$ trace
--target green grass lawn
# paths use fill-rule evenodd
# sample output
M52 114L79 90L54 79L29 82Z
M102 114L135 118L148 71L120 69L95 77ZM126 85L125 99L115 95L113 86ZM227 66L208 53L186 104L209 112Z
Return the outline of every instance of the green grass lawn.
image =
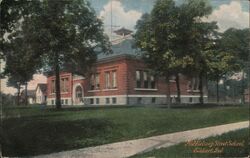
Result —
M173 109L150 107L131 107L109 108L69 108L58 111L54 109L45 108L35 107L14 107L4 108L4 118L2 122L3 132L1 135L2 144L2 148L4 156L27 156L50 153L60 151L81 148L115 142L151 136L204 127L241 121L248 120L248 106L234 107L193 108L171 108Z
M243 129L223 134L220 136L211 137L198 141L204 143L201 145L194 146L188 145L188 143L187 142L183 143L167 148L163 148L139 155L137 155L130 158L165 158L167 157L176 158L197 157L195 158L208 157L247 157L249 154L249 148L248 144L249 140L249 128L245 128L247 129ZM230 141L235 143L233 145L233 143L223 146L226 142L230 142ZM217 143L217 145L215 145L216 142L220 142L221 144ZM210 144L211 146L208 145ZM201 146L204 145L206 146ZM211 153L214 152L216 153Z

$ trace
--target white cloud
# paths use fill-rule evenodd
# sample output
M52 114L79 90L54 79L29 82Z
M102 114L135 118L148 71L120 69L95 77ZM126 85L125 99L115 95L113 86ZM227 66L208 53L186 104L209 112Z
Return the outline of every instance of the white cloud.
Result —
M135 10L133 10L125 11L123 7L121 2L119 1L110 1L110 2L105 5L100 13L99 17L102 19L103 19L105 27L105 32L110 35L110 31L111 27L110 28L111 22L111 2L112 2L112 25L117 26L119 27L114 27L113 30L115 30L119 28L124 27L128 29L133 30L137 20L142 16L142 13Z
M208 17L208 21L216 21L218 22L219 30L220 31L222 32L231 27L237 28L239 29L249 27L249 13L242 10L241 3L238 1L233 1L229 4L225 4L221 5L218 9L214 10L210 16Z

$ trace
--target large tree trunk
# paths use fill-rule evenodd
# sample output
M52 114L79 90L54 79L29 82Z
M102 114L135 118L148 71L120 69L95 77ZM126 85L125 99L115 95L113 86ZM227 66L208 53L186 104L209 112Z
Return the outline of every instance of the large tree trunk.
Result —
M200 98L200 104L204 104L204 99L203 94L204 96L203 91L203 72L200 72L199 75L199 84Z
M56 107L57 109L61 109L61 102L60 87L60 71L58 57L58 53L56 53L55 58L55 74L56 78L55 80L56 96Z
M171 94L170 89L170 85L169 78L170 77L166 76L167 90L167 99L166 97L167 101L167 105L169 109L171 105L171 98L170 100L171 96L170 92Z
M27 90L27 81L25 84L25 104L27 107L28 103L28 96L27 93L28 95Z
M181 103L180 94L181 96L180 89L180 85L179 78L179 74L178 73L174 76L176 76L176 80L175 78L176 83L177 93L177 98L176 99L177 103Z
M220 99L219 96L219 77L217 77L216 84L216 94L217 102L218 104Z

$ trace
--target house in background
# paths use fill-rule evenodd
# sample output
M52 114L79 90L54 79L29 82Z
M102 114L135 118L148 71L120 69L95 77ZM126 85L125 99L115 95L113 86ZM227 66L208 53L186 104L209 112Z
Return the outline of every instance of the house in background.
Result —
M46 104L47 96L47 85L46 83L42 84L44 83L38 83L36 88L35 91L35 95L36 97L35 102L38 104Z
M100 54L90 73L83 77L67 72L60 72L61 101L62 105L137 105L148 104L152 105L157 104L166 104L169 92L173 103L176 101L177 94L176 89L176 84L174 78L170 81L169 87L167 84L164 77L156 76L153 74L140 57L136 55L137 50L132 48L132 39L126 39L112 46L113 54L105 55ZM190 78L180 74L181 103L199 103L199 80L196 78ZM55 76L49 74L47 81L47 105L55 105ZM207 102L207 88L204 86L204 101Z
M35 99L36 101L35 90L27 90L27 98L28 104L35 104L36 103ZM23 90L21 93L20 98L22 103L25 103L25 100L26 90Z

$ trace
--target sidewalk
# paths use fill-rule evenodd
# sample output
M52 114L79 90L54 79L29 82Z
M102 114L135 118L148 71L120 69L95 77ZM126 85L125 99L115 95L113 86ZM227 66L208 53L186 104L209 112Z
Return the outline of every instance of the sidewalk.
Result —
M163 147L167 147L184 142L191 140L198 139L202 139L208 137L222 134L231 131L235 130L249 127L249 121L243 121L245 122L240 122L204 128L185 131L168 134L139 139L121 142L92 147L68 151L66 151L44 155L36 156L36 158L55 158L53 157L60 158L122 158L131 156L140 153L146 152L154 149L158 149Z

